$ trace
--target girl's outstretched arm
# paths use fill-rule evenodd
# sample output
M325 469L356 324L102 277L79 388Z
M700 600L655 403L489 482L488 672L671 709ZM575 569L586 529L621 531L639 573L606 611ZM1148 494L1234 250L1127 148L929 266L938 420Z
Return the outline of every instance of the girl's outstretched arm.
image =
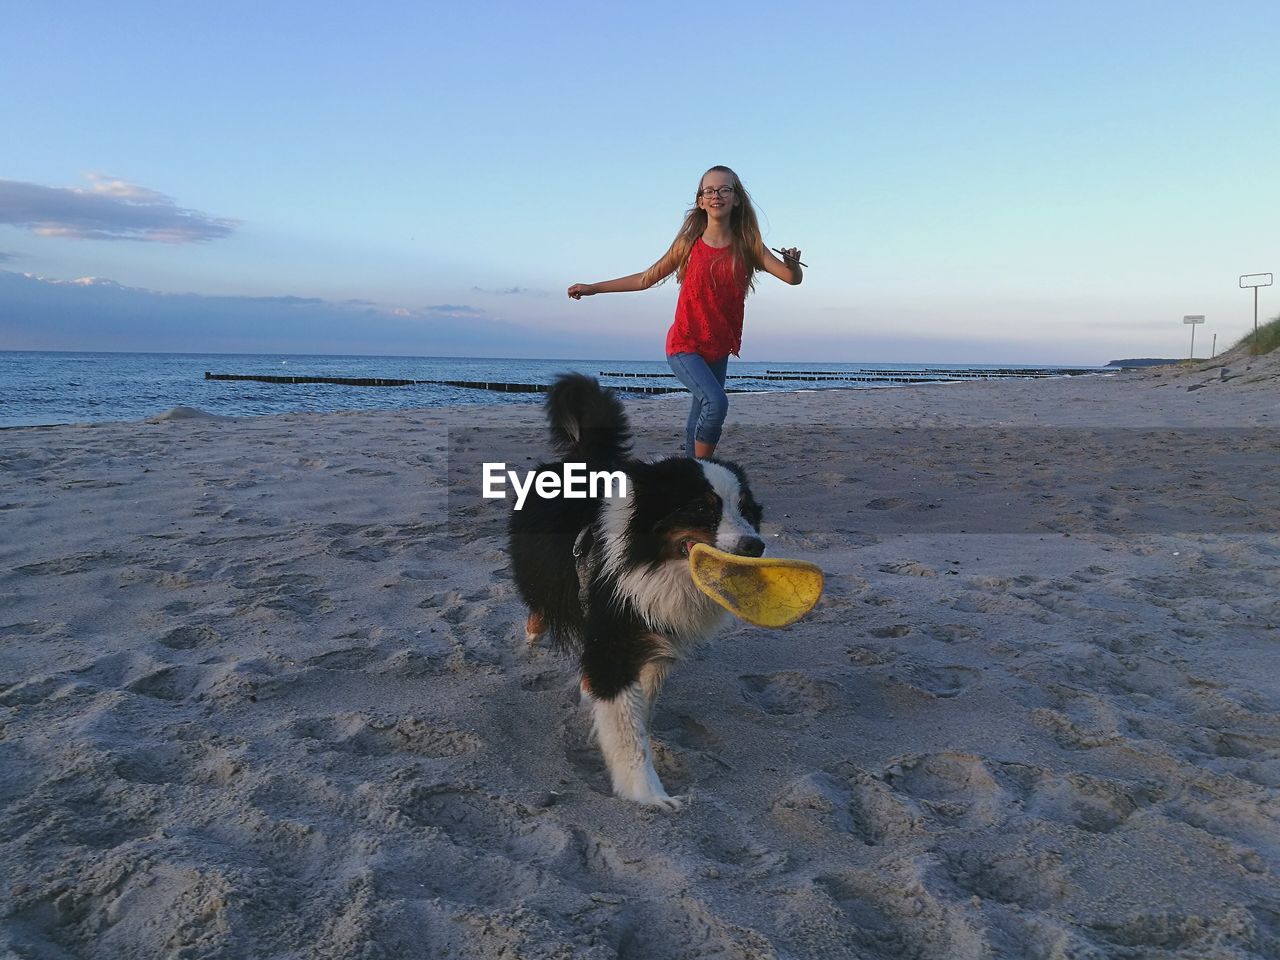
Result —
M803 272L800 262L801 253L798 248L782 248L784 259L780 259L762 245L759 254L761 268L788 284L796 285L802 282Z
M641 291L653 286L674 272L678 264L673 250L669 250L661 259L645 271L616 279L593 284L575 283L569 287L567 293L570 298L577 300L585 296L591 296L599 293L630 292Z
M576 283L570 286L567 291L569 297L576 300L586 296L591 296L599 293L628 292L640 291L646 288L643 282L644 274L638 273L629 276L592 284Z

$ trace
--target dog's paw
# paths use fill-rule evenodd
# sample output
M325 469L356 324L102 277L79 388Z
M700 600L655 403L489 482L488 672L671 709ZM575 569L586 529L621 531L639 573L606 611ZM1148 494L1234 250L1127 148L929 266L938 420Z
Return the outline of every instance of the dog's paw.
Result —
M665 795L649 805L667 812L675 812L683 808L686 802L685 798L675 797Z
M622 790L615 791L619 797L642 805L669 812L673 812L681 809L685 802L683 798L672 797L659 787L658 789Z
M642 798L629 798L644 806L665 812L674 812L680 810L684 805L683 799L664 794L660 796L656 795Z

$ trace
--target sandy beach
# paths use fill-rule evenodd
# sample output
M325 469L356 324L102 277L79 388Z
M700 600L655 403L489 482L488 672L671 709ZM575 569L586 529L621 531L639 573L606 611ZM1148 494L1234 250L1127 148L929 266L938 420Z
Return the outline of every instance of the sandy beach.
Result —
M770 553L819 563L828 578L822 601L801 623L775 632L733 622L673 672L654 716L656 766L684 809L664 814L612 798L570 664L545 646L528 646L504 548L505 503L480 500L478 460L546 457L545 429L536 407L219 418L176 413L146 422L0 430L0 956L24 958L706 958L1265 958L1280 952L1280 357L1120 375L733 397L721 455L742 462L763 505ZM665 396L626 401L644 456L677 452L688 401Z

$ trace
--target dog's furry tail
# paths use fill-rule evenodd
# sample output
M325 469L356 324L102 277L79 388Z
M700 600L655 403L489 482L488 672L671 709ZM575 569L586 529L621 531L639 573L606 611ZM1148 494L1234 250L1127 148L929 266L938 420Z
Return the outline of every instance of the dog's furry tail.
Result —
M545 405L553 447L565 460L607 464L629 458L631 450L631 436L629 423L621 403L611 390L601 387L596 379L582 374L564 374L559 376L549 393Z

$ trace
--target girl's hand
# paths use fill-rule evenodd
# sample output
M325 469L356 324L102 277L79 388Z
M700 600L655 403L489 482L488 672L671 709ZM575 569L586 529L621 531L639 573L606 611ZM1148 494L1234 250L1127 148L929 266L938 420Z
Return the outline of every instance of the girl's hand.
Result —
M762 256L760 266L764 270L779 279L791 285L796 285L802 282L803 276L802 264L800 260L801 253L799 248L792 247L788 248L771 248L782 256L781 260L766 251Z
M597 293L595 286L590 284L575 283L569 287L567 293L570 298L577 300L584 296L590 296Z

